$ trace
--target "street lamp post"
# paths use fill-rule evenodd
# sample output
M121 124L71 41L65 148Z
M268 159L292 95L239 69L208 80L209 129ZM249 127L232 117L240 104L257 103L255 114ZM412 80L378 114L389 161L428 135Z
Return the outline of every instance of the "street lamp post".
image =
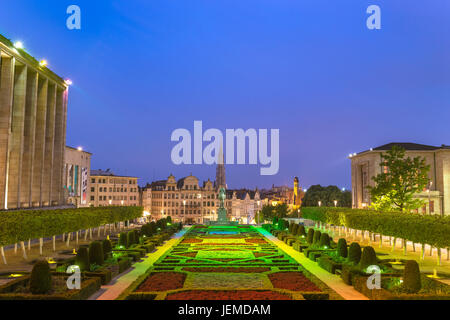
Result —
M334 206L337 207L337 205L338 201L336 200L334 200Z
M321 207L322 202L320 201L318 201L318 206Z

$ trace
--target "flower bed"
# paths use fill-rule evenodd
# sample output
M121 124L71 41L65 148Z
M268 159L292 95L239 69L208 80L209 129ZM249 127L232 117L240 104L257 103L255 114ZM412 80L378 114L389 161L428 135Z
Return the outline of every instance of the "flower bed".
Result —
M269 275L269 278L275 288L284 289L295 291L314 292L320 292L321 290L312 282L300 272L280 272L274 273Z
M267 241L265 239L257 238L253 238L251 239L246 239L245 241L248 243L263 244L267 244Z
M180 292L169 294L166 298L166 300L293 300L289 295L281 293L268 290L259 291L257 290L225 290L221 291L209 290L192 290L188 291Z
M182 268L183 271L194 272L198 272L203 273L201 272L216 273L260 273L267 272L271 270L271 268L267 267L186 267Z
M164 291L182 288L184 284L186 277L186 273L168 272L159 272L151 274L146 279L139 287L135 292L145 292L160 291Z

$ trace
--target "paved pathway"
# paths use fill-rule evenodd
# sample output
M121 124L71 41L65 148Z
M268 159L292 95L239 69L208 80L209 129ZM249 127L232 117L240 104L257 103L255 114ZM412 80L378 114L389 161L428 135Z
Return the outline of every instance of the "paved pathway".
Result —
M346 300L369 300L368 298L353 288L353 286L350 286L344 283L340 276L334 275L319 267L317 263L305 257L303 253L297 251L283 242L261 227L257 227L257 230L265 236L272 241L281 249L292 257L306 269L313 274L336 292Z
M117 280L113 280L112 284L108 285L103 285L98 293L89 299L92 300L94 299L99 300L114 300L140 276L146 272L154 263L174 245L176 244L188 229L187 227L181 231L175 234L171 239L167 241L154 252L149 254L144 258L142 262L138 262L132 265L132 270L125 274L120 276Z

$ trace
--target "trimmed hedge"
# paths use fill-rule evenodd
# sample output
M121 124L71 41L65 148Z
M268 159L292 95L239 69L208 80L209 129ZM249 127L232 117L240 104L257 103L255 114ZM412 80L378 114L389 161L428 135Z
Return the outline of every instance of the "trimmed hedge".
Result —
M126 207L121 206L117 207L110 206L106 207L95 207L71 209L41 210L29 210L9 211L3 212L0 216L0 246L8 245L27 240L53 236L85 229L92 228L111 223L135 219L142 216L143 208L134 206Z
M90 243L89 250L89 258L90 264L96 264L100 266L103 265L104 261L104 256L102 244L100 241L94 241Z
M359 230L363 230L412 241L416 243L428 244L435 247L442 248L450 247L450 217L442 217L438 215L423 215L395 212L379 212L371 210L327 207L307 207L302 209L302 214L304 218L329 224L346 227Z
M88 248L84 247L80 247L77 252L77 254L75 260L75 265L78 265L81 271L84 271L89 270L90 266Z
M30 292L33 294L47 294L51 289L52 284L51 275L51 271L49 265L47 261L38 261L33 267L30 278Z

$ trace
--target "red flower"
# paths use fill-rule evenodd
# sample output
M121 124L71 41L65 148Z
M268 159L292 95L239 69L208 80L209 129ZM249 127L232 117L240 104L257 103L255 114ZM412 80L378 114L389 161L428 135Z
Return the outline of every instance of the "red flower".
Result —
M312 282L307 278L300 272L278 272L269 275L269 278L275 288L284 289L295 291L314 292L321 292L321 290Z
M146 280L142 283L136 291L137 292L165 291L170 290L182 288L184 284L186 278L186 274L182 273L172 272L156 272L158 273L153 273L149 275Z
M253 290L225 290L221 291L209 290L189 290L191 291L180 292L169 294L166 298L166 300L292 300L290 296L285 294L272 291L268 290L261 291Z

